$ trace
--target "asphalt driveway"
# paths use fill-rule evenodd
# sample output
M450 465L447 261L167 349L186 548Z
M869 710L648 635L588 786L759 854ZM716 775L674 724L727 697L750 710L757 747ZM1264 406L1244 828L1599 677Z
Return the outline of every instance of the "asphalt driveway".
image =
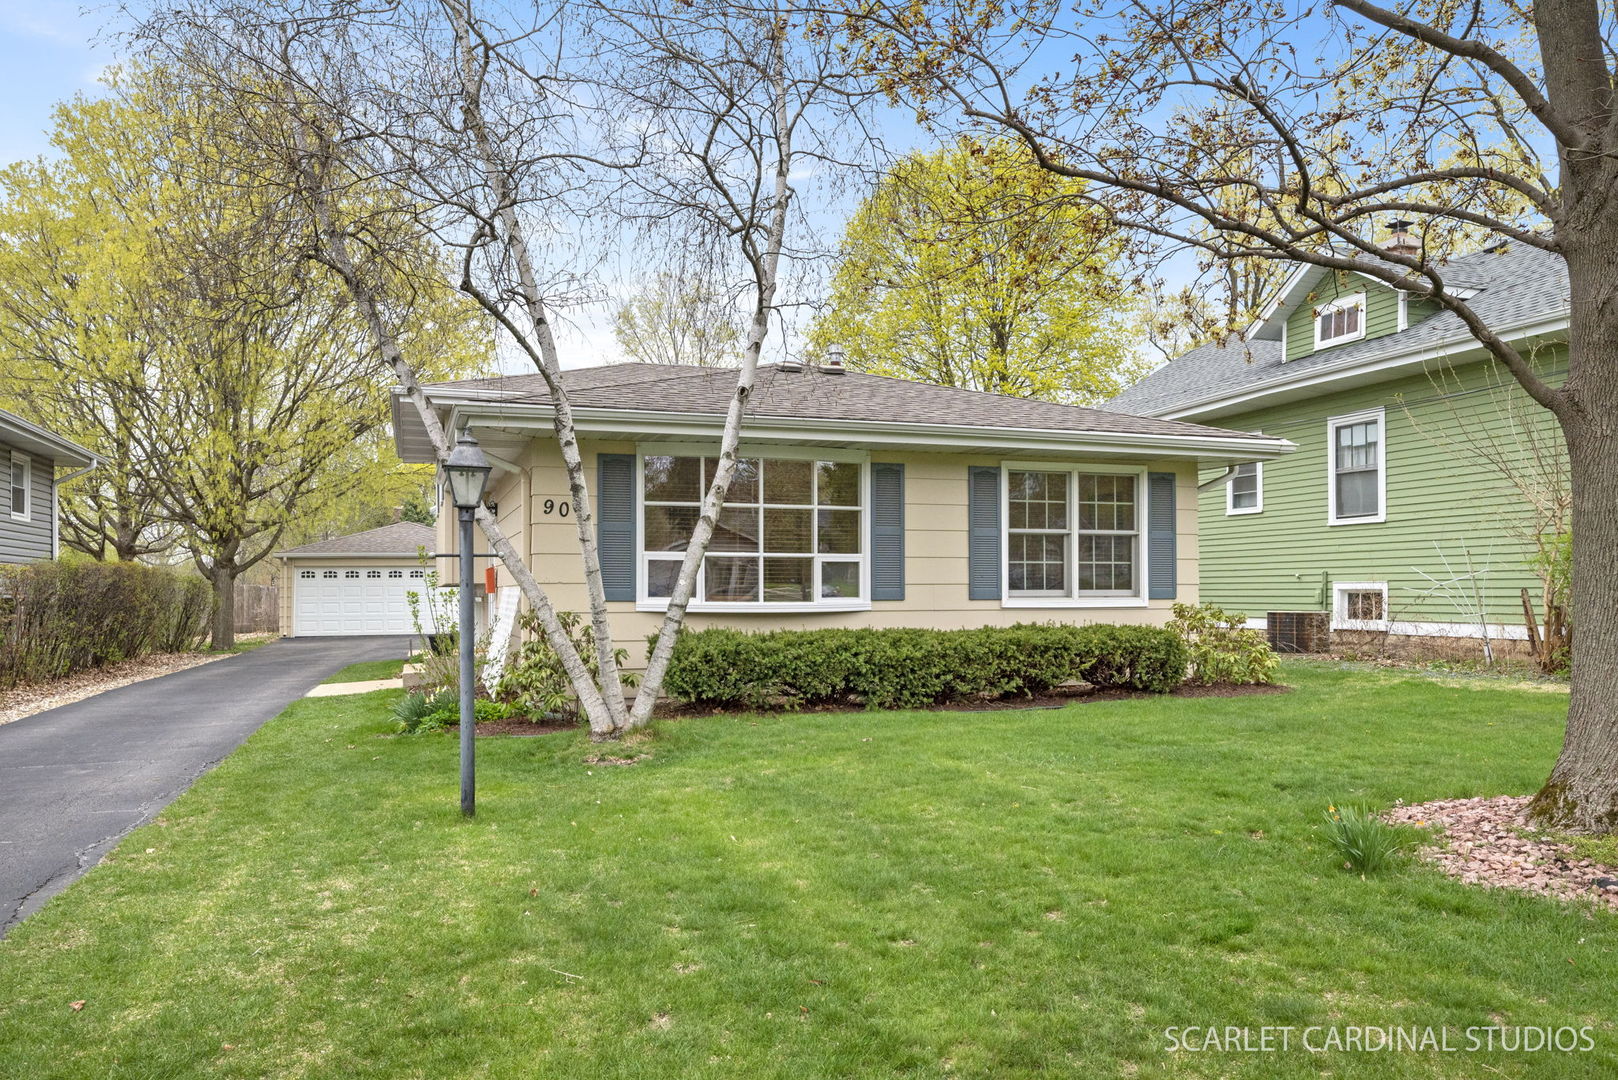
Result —
M0 935L89 868L127 832L150 819L204 772L240 745L258 727L337 670L356 661L404 657L408 651L410 637L285 638L232 657L119 688L0 726Z

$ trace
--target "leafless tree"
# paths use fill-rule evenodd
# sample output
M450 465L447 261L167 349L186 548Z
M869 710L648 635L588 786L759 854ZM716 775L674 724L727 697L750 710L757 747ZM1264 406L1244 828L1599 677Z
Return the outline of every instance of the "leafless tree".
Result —
M679 366L729 366L735 363L741 341L733 299L708 282L700 270L694 272L681 268L656 272L615 310L613 317L614 336L627 357L632 361Z

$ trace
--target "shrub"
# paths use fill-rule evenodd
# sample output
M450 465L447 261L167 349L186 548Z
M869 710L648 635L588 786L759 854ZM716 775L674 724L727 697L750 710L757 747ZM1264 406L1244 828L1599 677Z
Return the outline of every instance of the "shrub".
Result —
M1410 844L1398 830L1364 807L1330 805L1325 814L1327 838L1344 862L1345 868L1364 876L1377 873L1393 864Z
M455 582L442 579L430 556L423 555L421 562L425 570L421 591L407 590L406 597L416 634L423 639L425 647L417 657L422 688L429 694L446 691L457 695L460 674L458 594L454 588ZM474 672L482 672L487 661L488 639L485 635L473 643Z
M1244 628L1245 616L1227 612L1211 604L1194 605L1176 602L1173 609L1174 617L1169 626L1186 644L1189 656L1189 679L1200 684L1267 684L1272 682L1279 661L1262 633Z
M571 716L577 714L577 700L560 658L544 636L537 615L526 610L519 618L523 641L493 691L495 700L511 705L513 713L523 713L534 719ZM558 619L595 680L600 681L594 630L577 612L558 612ZM623 682L630 687L638 684L638 673L620 671L629 657L628 650L620 648L614 651Z
M440 730L446 725L445 715L451 723L458 717L458 699L454 691L440 690L431 694L414 691L408 693L395 704L392 713L398 732L402 734L422 734Z
M903 629L837 629L751 633L722 628L681 632L665 680L666 692L684 701L712 707L747 707L820 705L858 700L873 708L905 708L985 697L1028 696L1080 679L1102 688L1169 692L1184 678L1186 647L1174 634L1160 628L1021 624L1012 627L959 630Z
M392 709L397 731L402 734L423 734L435 732L459 723L459 692L452 690L440 690L430 694L417 691L406 694ZM486 699L478 699L473 702L475 722L482 723L507 719L514 715L514 709L506 704Z
M197 647L206 635L213 605L209 584L197 575L132 563L105 563L86 560L63 560L0 568L0 687L49 680L157 652L179 652Z

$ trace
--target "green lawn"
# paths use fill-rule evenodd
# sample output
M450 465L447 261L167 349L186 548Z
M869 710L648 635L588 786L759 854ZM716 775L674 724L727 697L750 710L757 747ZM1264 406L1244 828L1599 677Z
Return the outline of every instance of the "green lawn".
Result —
M405 658L383 660L363 661L348 665L326 679L324 683L330 684L368 681L399 678L406 662Z
M1523 896L1473 890L1418 868L1365 882L1334 869L1316 826L1329 800L1390 801L1532 790L1555 757L1566 694L1488 681L1291 663L1289 696L1119 701L1040 711L729 717L668 721L644 744L599 749L571 735L481 740L479 817L458 817L454 737L389 737L388 693L297 702L85 878L0 942L0 1077L678 1078L967 1077L1597 1077L1618 1069L1618 919ZM1596 1051L1582 1054L1166 1053L1165 1027L1204 1025L1593 1025ZM596 753L652 755L629 768L584 763Z

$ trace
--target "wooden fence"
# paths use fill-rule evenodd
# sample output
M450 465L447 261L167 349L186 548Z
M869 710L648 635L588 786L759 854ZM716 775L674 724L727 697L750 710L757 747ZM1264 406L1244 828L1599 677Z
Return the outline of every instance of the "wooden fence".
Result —
M246 584L237 582L234 593L234 615L235 631L239 633L274 632L279 630L280 605L279 586L274 584L264 585Z

